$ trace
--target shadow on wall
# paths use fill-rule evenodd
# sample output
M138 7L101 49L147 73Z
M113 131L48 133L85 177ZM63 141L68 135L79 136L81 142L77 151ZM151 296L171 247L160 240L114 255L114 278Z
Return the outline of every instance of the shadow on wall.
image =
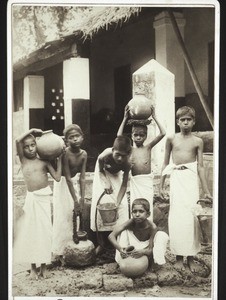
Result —
M112 146L114 140L117 134L118 126L119 126L116 122L114 112L108 108L103 108L96 113L92 115L91 114L90 125L91 134L90 139L90 146L86 149L88 154L87 171L92 172L94 171L96 161L99 154L105 149Z
M108 108L103 108L96 113L92 115L91 116L91 134L115 134L116 136L117 130L117 125L114 111Z

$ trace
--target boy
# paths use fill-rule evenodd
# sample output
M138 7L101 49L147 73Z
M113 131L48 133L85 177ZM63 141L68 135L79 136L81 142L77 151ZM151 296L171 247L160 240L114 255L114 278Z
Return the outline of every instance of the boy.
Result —
M60 181L61 171L61 157L58 158L56 171L48 161L39 159L37 156L37 151L35 137L31 134L42 134L42 130L33 128L16 139L16 144L19 157L21 163L22 171L27 189L27 194L23 208L24 213L18 223L18 234L15 239L15 260L22 262L31 262L31 270L30 275L31 279L38 279L36 264L40 264L40 271L39 275L46 278L47 274L46 269L46 263L51 263L51 243L52 235L51 212L51 198L52 192L48 184L48 177L47 173L49 172L56 181Z
M52 250L54 254L58 255L61 262L63 265L63 252L67 243L73 239L75 243L79 242L77 234L77 229L76 227L73 233L73 208L76 215L81 215L83 210L85 193L85 175L87 159L87 155L86 151L80 148L84 139L82 130L77 124L73 124L66 127L63 132L67 146L67 147L63 156L62 167L62 176L60 182L54 183L53 196L53 207L54 211L53 226L53 245ZM73 179L80 171L79 183L80 187L80 200L78 197L79 191L74 189L73 183Z
M130 120L130 124L133 124L132 131L132 137L133 145L131 159L132 163L132 167L131 171L132 175L130 179L130 198L132 203L134 199L142 197L146 198L150 204L150 209L151 213L150 218L152 221L153 217L153 175L151 165L151 153L152 149L165 135L165 131L164 129L157 119L154 106L152 106L152 117L156 123L160 132L153 140L146 145L144 143L147 137L147 124L151 122L148 120ZM125 125L129 116L129 108L127 105L125 108L124 117L118 131L118 135L122 134Z
M146 255L150 259L153 257L155 263L161 265L165 263L165 255L166 247L168 240L168 236L165 232L159 231L154 223L148 219L150 215L150 205L149 201L143 198L138 198L133 201L132 206L132 218L128 220L124 223L114 228L108 238L116 250L115 261L120 264L120 260L126 258L128 255L125 250L128 245L134 246L134 250L130 252L130 256L137 258Z
M172 253L176 254L176 259L175 268L181 271L185 270L183 262L183 256L187 257L187 264L192 272L198 271L199 267L194 261L193 256L197 254L200 250L201 246L200 242L199 225L197 218L194 213L194 208L199 198L199 188L198 177L200 178L201 184L206 198L212 199L208 189L205 177L203 163L203 142L201 138L197 137L192 134L192 129L195 123L195 112L193 108L188 106L183 106L176 111L176 120L177 124L180 128L180 133L177 133L167 138L165 148L165 156L162 168L162 174L160 182L160 196L164 199L164 193L163 188L165 180L167 174L170 174L170 207L168 224L169 228L170 246ZM172 154L172 164L169 164L170 158Z
M113 225L104 225L98 213L96 221L96 209L97 203L102 193L104 192L106 193L105 198L107 202L111 201L117 205L118 209L118 218L117 223L121 223L128 219L128 206L126 197L124 197L126 192L129 172L131 168L130 160L131 150L131 143L129 138L125 136L118 136L115 140L112 148L107 148L99 155L96 163L93 184L93 188L91 208L91 229L99 232L98 236L104 244L104 234L101 234L101 232L112 231ZM100 244L96 249L96 255L103 249ZM97 222L97 228L95 227Z

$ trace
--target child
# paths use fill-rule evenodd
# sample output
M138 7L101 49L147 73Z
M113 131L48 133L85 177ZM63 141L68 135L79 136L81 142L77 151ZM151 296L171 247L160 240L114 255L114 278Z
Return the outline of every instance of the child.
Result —
M164 162L161 170L163 170L160 183L160 196L164 199L164 193L163 188L165 180L167 174L170 174L170 201L169 222L168 220L171 251L176 255L176 260L175 267L181 271L185 270L183 263L183 256L187 257L187 264L192 272L198 271L198 265L194 262L193 258L200 250L201 246L199 232L199 224L194 212L194 208L199 198L199 188L198 177L200 178L201 184L206 198L212 198L209 192L205 178L203 163L203 142L201 138L197 137L192 134L192 129L195 123L195 112L193 108L187 106L183 106L176 111L176 120L177 124L180 128L180 132L168 137L166 141ZM171 153L172 155L172 164L169 164Z
M153 217L153 175L151 165L151 153L152 149L165 135L165 131L164 129L157 119L154 106L152 106L152 117L156 123L160 131L158 135L150 142L145 146L144 143L147 137L147 127L146 123L149 123L149 120L130 120L130 123L133 125L132 130L132 137L133 145L131 158L132 162L132 167L131 171L132 175L130 179L130 194L131 204L134 199L142 197L146 198L150 204L150 212L151 210L150 218L152 221ZM127 105L125 108L124 117L118 131L118 135L122 134L125 125L129 116L129 108Z
M104 225L98 213L96 221L96 209L97 203L102 193L104 192L108 195L105 195L106 201L110 201L116 204L118 208L118 218L117 223L121 223L128 219L128 205L126 197L124 197L126 192L129 172L131 167L130 161L131 147L131 143L129 138L125 136L118 136L115 140L113 144L113 148L107 148L99 155L96 163L93 184L93 188L91 208L91 229L94 231L98 230L100 232L112 231L113 225ZM96 255L102 250L102 245L98 245L96 249ZM99 233L98 236L104 244L104 234ZM95 227L97 222L97 228Z
M46 269L46 263L51 263L51 243L52 235L51 212L51 198L52 192L48 184L48 178L47 173L49 172L54 179L58 181L60 180L61 170L61 157L58 158L57 165L57 172L48 161L40 159L37 156L36 140L32 134L41 134L42 130L33 128L16 139L16 144L18 153L22 168L22 171L27 189L27 194L23 208L24 212L18 224L18 234L15 239L15 260L22 262L31 262L31 270L30 275L31 279L38 279L36 264L40 264L40 276L46 278L47 274Z
M75 244L79 242L76 230L78 229L76 228L73 236L73 209L75 210L75 214L79 215L83 211L85 192L85 175L87 159L87 155L86 151L80 148L84 139L82 130L78 125L73 124L66 127L63 132L67 146L63 158L62 166L63 172L60 182L54 183L53 196L53 207L54 211L53 222L53 245L52 250L55 255L58 255L61 262L63 265L63 252L65 247L68 242L74 240ZM79 181L80 189L80 200L79 197L79 192L77 188L75 192L73 184L73 179L79 171L80 173Z
M114 229L109 236L109 240L116 249L116 253L115 258L116 262L120 264L120 260L126 258L128 255L125 249L131 244L134 248L130 255L135 258L138 258L144 255L148 256L149 260L153 257L155 263L161 265L165 263L165 255L166 247L168 240L168 236L165 232L159 231L154 223L147 218L150 216L150 205L149 201L143 198L138 198L133 201L132 206L132 218L128 220L124 223L114 228Z

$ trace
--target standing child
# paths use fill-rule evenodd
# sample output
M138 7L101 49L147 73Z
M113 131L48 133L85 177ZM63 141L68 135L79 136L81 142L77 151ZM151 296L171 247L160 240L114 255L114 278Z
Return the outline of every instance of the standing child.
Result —
M170 173L170 207L168 224L169 228L170 246L171 250L176 256L176 260L175 267L180 270L185 270L183 262L183 256L187 257L187 264L192 272L198 271L199 267L194 261L193 256L199 252L201 247L200 240L200 233L198 220L194 213L194 208L199 198L199 186L198 177L200 178L201 184L206 198L212 198L209 192L205 178L203 163L203 143L202 139L192 134L192 129L195 123L195 112L193 108L187 106L183 106L176 111L176 120L177 124L180 128L180 132L168 137L166 141L164 162L162 169L162 175L160 185L160 195L164 198L164 191L163 189L166 175ZM172 156L172 164L169 164L171 154Z
M53 222L53 245L52 250L55 255L59 255L60 262L63 264L63 251L68 242L74 240L75 244L79 242L76 230L76 228L73 236L73 208L76 215L81 215L84 206L85 188L85 175L87 159L87 155L86 151L80 148L83 141L83 133L80 127L74 123L65 128L63 132L67 146L67 147L63 156L63 163L62 167L63 173L60 182L55 182L53 192L53 207L54 211ZM80 199L79 196L79 187L75 190L73 183L73 180L77 173L80 173L79 181L80 189Z
M104 192L109 195L106 197L118 206L118 218L117 223L121 223L128 219L129 217L127 200L125 196L130 168L131 168L130 160L131 148L131 143L129 138L125 136L118 136L115 140L112 148L107 148L99 155L96 163L93 184L93 188L91 208L91 229L94 231L98 230L99 234L98 235L101 241L101 245L96 248L96 255L102 250L102 246L104 243L104 232L108 231L112 231L114 225L104 225L100 217L96 212L97 207L97 203L102 193ZM96 221L96 214L98 216ZM97 222L97 228L95 227Z
M132 125L132 137L133 145L131 158L132 162L132 167L131 171L132 175L130 178L130 193L131 203L137 198L143 197L149 201L150 205L150 209L151 213L149 218L152 220L153 218L153 175L151 165L151 153L152 149L165 135L165 131L164 129L157 119L154 106L152 106L152 117L156 123L160 131L158 135L150 142L146 146L144 143L147 137L147 127L146 123L150 120L130 120ZM125 108L124 117L118 131L118 135L122 134L127 121L129 116L129 108L127 105Z
M159 231L157 227L153 222L148 219L150 215L150 205L149 201L143 198L138 198L133 201L132 206L132 218L128 220L124 223L114 228L114 229L108 238L116 250L115 261L120 264L121 259L128 257L126 250L127 246L133 246L134 250L130 252L130 256L137 258L146 255L149 259L153 258L155 263L161 265L165 263L165 255L166 247L169 237L165 232Z
M21 163L22 171L27 189L27 194L23 208L24 213L19 221L17 234L15 238L14 250L15 256L15 261L22 262L27 262L31 263L31 271L30 275L31 279L38 279L36 264L40 264L40 276L46 277L46 264L51 262L51 248L52 234L51 211L51 198L52 192L48 184L48 177L47 173L49 172L54 179L58 181L60 180L61 172L61 157L58 158L57 165L57 172L48 161L40 159L37 156L36 140L32 134L42 134L42 130L33 128L16 139L16 144L19 157Z

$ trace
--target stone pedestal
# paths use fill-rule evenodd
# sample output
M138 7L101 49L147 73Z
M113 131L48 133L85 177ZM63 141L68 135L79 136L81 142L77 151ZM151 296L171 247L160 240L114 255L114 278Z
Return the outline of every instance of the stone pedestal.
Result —
M72 241L69 242L66 246L63 254L65 263L67 266L76 267L81 267L90 265L94 264L96 260L95 249L94 244L89 240L85 240L87 241L81 241L80 240L78 244L76 244Z
M150 105L154 105L157 118L164 128L165 128L167 135L175 133L175 112L174 97L175 99L174 90L174 75L169 71L157 62L156 60L152 59L135 72L133 74L133 94L137 93L141 93L145 95L150 101ZM155 172L159 173L163 162L165 145L165 137L152 149L152 167ZM148 126L148 135L146 143L151 141L159 132L158 128L154 121Z

